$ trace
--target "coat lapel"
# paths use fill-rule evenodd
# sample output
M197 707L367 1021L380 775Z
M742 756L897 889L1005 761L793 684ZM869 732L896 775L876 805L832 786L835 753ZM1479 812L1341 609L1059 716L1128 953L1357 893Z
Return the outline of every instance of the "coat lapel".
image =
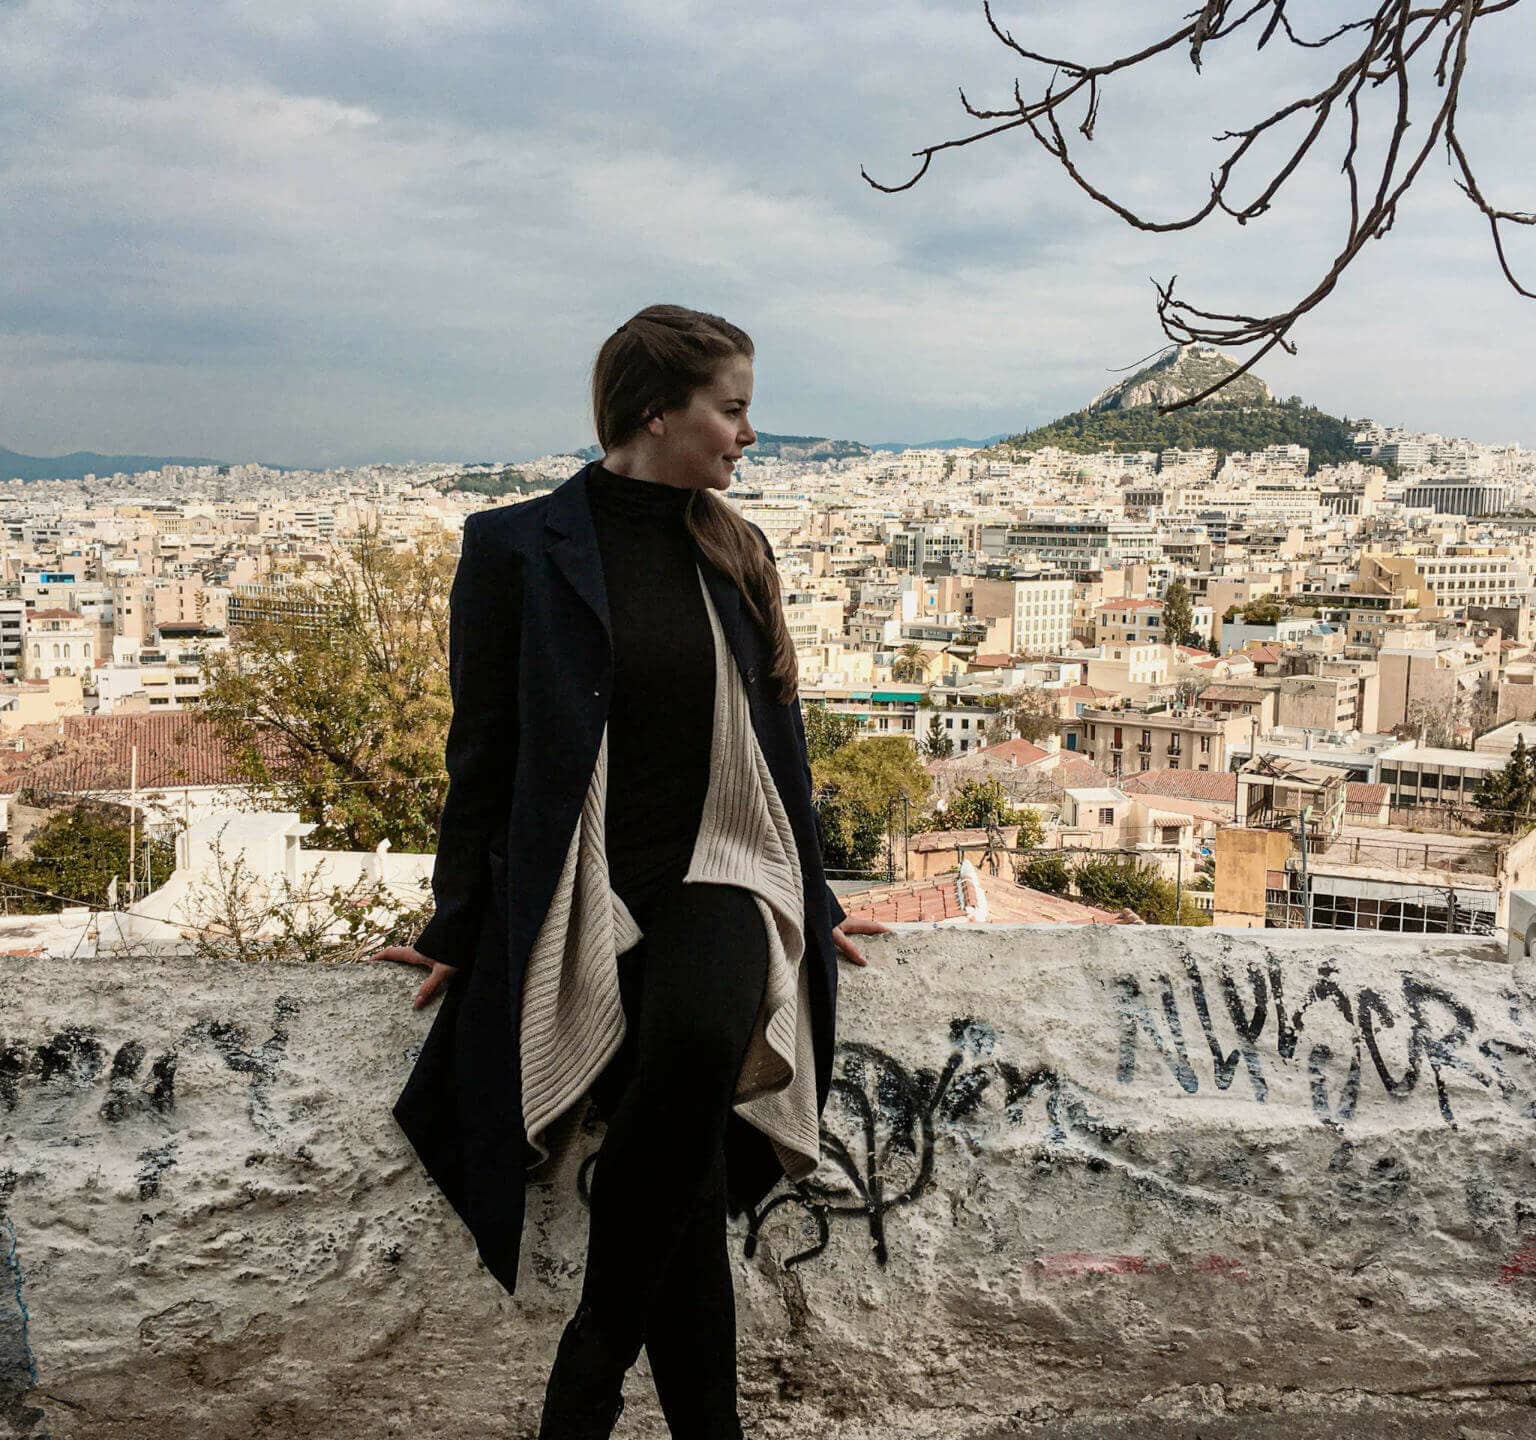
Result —
M586 481L596 462L592 462L552 492L545 518L545 547L550 558L568 584L601 625L611 660L612 642L611 619L601 560ZM748 622L737 586L694 546L695 554L738 669L749 688L756 682L756 660Z
M588 465L552 492L545 516L545 548L551 560L576 593L598 619L611 648L611 624L603 572L587 490Z

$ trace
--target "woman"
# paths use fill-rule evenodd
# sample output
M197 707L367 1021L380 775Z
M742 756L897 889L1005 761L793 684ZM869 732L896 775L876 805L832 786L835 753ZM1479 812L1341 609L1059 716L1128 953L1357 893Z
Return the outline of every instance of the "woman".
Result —
M759 1203L777 1181L813 1172L831 1071L838 956L865 963L848 937L888 928L844 917L823 875L791 643L771 547L762 532L717 498L749 444L753 346L746 333L716 316L664 304L642 310L603 343L593 371L594 418L604 455L545 497L469 516L451 598L449 782L433 879L436 913L414 946L388 947L374 956L429 968L414 1003L445 997L395 1113L429 1171L470 1227L486 1265L510 1292L515 1288L526 1181L558 1170L589 1096L608 1123L593 1176L582 1299L561 1338L545 1395L540 1440L608 1437L622 1410L621 1382L644 1345L671 1434L691 1440L734 1440L742 1434L736 1408L734 1305L725 1220Z

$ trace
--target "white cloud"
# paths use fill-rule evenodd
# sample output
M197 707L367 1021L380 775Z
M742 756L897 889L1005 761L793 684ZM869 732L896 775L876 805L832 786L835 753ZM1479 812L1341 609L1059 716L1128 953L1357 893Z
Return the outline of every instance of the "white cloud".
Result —
M575 0L560 9L474 0L277 0L259 7L213 3L124 12L65 0L30 0L0 11L8 69L0 81L0 174L10 221L0 288L0 378L9 402L0 444L43 451L84 446L278 458L442 454L508 456L585 441L585 375L596 345L625 314L662 297L732 315L757 337L761 424L882 439L1009 428L1071 408L1103 385L1106 370L1159 344L1148 277L1180 273L1180 291L1221 308L1287 304L1316 279L1337 241L1337 181L1319 168L1262 222L1158 239L1134 233L1074 190L1028 136L1017 133L945 153L912 192L879 196L857 174L905 179L913 148L968 131L954 86L994 105L1031 72L995 42L971 0L724 7L698 0ZM1298 331L1302 356L1264 364L1276 389L1381 418L1536 437L1517 377L1536 359L1529 313L1501 287L1475 216L1433 161L1392 236L1369 249L1336 295ZM1216 149L1208 138L1261 104L1269 61L1244 44L1196 78L1184 58L1106 93L1099 138L1082 152L1095 173L1162 214L1197 196ZM1536 112L1519 72L1520 29L1509 23L1466 110L1490 188L1525 206L1523 152ZM1088 34L1080 7L996 9L1016 33L1096 58L1147 37L1160 22L1146 5L1098 6Z

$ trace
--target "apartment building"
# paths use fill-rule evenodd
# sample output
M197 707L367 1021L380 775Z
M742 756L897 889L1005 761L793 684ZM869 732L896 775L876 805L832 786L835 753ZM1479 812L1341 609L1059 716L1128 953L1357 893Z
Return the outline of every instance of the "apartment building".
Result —
M1161 549L1156 529L1152 524L1114 517L1085 517L1041 516L1010 527L1006 540L1010 550L1036 555L1047 568L1066 571L1075 575L1103 569L1114 563L1137 560L1151 562L1159 557Z
M1056 576L1013 581L1013 615L1014 651L1028 655L1051 655L1066 649L1072 642L1076 585L1071 578Z
M1086 685L1134 699L1141 699L1169 684L1172 650L1160 644L1129 644L1125 642L1109 642L1090 651L1084 658Z
M1116 641L1142 645L1165 643L1165 622L1163 602L1155 599L1135 598L1104 602L1099 608L1095 620L1094 644ZM1195 603L1192 607L1192 624L1202 642L1210 639L1214 621L1213 611L1209 605Z
M1368 550L1361 555L1357 587L1362 593L1391 595L1412 606L1430 606L1460 615L1470 606L1502 607L1520 603L1527 590L1522 578L1515 574L1511 554L1501 547L1456 546L1437 553L1412 550L1401 554Z
M1499 653L1497 631L1484 641L1466 636L1440 636L1431 628L1388 630L1376 656L1380 672L1379 723L1383 729L1424 724L1426 717L1443 716L1454 726L1470 726L1472 706L1493 692L1496 683Z
M1170 705L1085 707L1077 719L1069 723L1076 735L1074 748L1111 776L1156 769L1224 770L1227 766L1228 745L1248 735L1249 723L1245 717L1215 715Z
M95 668L97 627L77 612L64 609L41 609L28 614L23 635L24 659L24 679L44 680L56 675L90 676Z
M1392 806L1400 808L1417 808L1436 805L1468 805L1485 777L1505 766L1508 757L1489 752L1455 750L1404 742L1382 751L1379 757L1380 782L1389 788Z

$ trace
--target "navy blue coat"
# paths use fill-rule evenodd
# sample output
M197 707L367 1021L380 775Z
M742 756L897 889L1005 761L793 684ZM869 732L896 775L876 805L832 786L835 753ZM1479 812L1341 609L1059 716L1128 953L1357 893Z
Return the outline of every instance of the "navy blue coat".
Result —
M525 1167L535 1156L523 1133L519 1041L522 982L530 950L547 912L590 781L607 715L614 671L607 594L587 491L589 465L547 495L467 516L450 602L450 684L454 708L445 750L449 779L432 882L436 913L414 944L423 955L456 967L394 1114L426 1168L473 1234L484 1264L509 1292L515 1290L525 1199ZM834 1045L838 962L831 931L845 916L825 882L800 703L779 704L772 694L768 640L745 609L737 586L694 549L748 697L752 724L791 824L802 868L818 1112L827 1103ZM732 1215L759 1204L783 1173L767 1137L732 1112L727 1131L727 1186ZM772 546L754 525L771 560Z

